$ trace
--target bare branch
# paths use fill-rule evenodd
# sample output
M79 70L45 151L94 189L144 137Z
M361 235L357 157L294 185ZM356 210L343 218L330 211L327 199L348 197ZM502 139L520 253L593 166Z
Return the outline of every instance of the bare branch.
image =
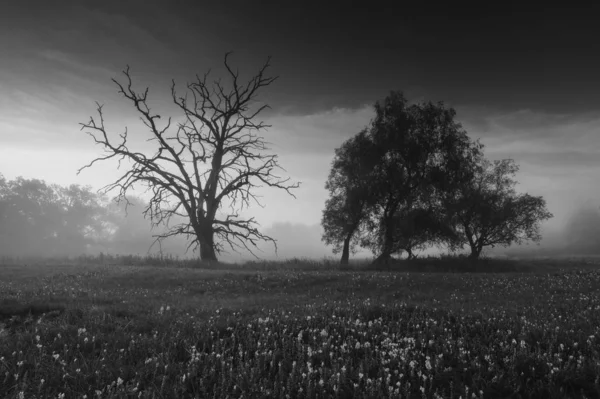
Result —
M127 192L138 184L144 185L153 194L143 214L151 219L153 227L167 224L168 230L163 234L155 234L155 243L167 238L180 235L188 237L191 246L199 246L202 258L216 260L215 251L220 253L226 244L233 250L244 249L253 254L260 240L275 243L274 239L261 233L255 219L238 217L238 211L249 207L251 202L262 207L255 189L265 186L284 190L294 198L292 190L299 187L299 183L291 183L289 178L281 178L276 171L286 171L279 165L277 155L267 155L267 142L256 133L271 126L255 119L269 106L261 105L251 111L251 105L256 99L258 91L274 82L278 77L266 77L265 73L270 65L270 58L252 79L245 84L240 84L238 71L231 68L227 52L224 62L230 82L230 89L219 79L209 88L207 81L210 71L187 85L187 95L178 97L173 80L170 92L174 103L183 114L185 121L177 123L173 134L171 116L164 125L157 125L162 116L152 112L148 102L148 87L142 93L134 90L129 65L124 71L125 83L112 79L121 95L132 103L150 134L149 141L155 144L155 153L150 155L129 148L127 128L120 136L121 141L113 142L105 128L102 106L97 104L99 118L80 125L106 153L81 168L78 173L100 161L116 158L119 162L126 159L131 165L116 181L103 188L105 192L118 190L117 200L127 200ZM231 212L224 218L217 218L226 202ZM171 226L171 218L185 221Z

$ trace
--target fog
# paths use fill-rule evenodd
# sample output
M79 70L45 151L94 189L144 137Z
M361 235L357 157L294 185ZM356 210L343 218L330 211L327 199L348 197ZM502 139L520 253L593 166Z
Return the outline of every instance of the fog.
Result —
M128 197L129 205L124 202L117 203L87 187L72 185L67 187L47 183L41 180L19 178L8 181L0 175L0 257L75 257L81 255L95 256L101 253L116 255L163 255L182 258L199 257L185 237L172 237L157 243L153 236L165 232L167 227L163 225L152 227L149 219L144 217L145 201L137 197ZM544 224L541 230L543 238L540 244L490 248L485 252L489 255L531 256L600 255L600 207L591 200L566 213L562 224ZM321 242L322 230L320 224L277 222L267 226L261 226L261 231L276 240L277 248L270 242L261 243L253 251L256 257L247 252L237 253L226 246L219 259L226 262L240 262L257 259L272 260L283 260L291 258L307 258L311 259L338 258ZM371 257L371 252L361 249L354 257ZM424 254L432 254L444 252L433 248Z
M600 256L600 209L597 203L588 200L587 202L567 212L563 222L559 225L550 225L542 226L542 239L539 245L533 244L514 246L507 248L496 248L488 252L492 254L502 254L519 257L536 256L546 256L550 257L563 256Z

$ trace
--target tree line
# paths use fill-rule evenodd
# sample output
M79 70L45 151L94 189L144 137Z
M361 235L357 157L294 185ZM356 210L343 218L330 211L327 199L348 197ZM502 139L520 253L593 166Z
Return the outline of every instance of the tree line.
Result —
M394 254L406 253L409 259L416 257L418 252L432 246L445 246L454 252L468 246L471 258L478 258L486 246L507 246L529 240L540 241L540 222L552 217L543 198L515 192L515 176L520 167L511 159L491 161L485 158L483 144L470 138L459 122L455 122L456 112L442 103L425 102L411 105L400 91L393 91L384 101L375 103L375 116L368 127L346 141L337 149L325 187L329 192L322 218L324 233L322 238L325 243L333 246L334 253L342 252L341 263L347 265L350 253L360 247L370 249L376 256L375 263L387 263Z
M143 218L141 211L146 205L145 201L137 197L128 197L130 208L126 211L125 202L117 203L88 186L73 185L65 186L50 184L38 179L27 179L20 177L8 181L0 174L0 255L12 257L31 256L40 257L89 255L103 253L125 255L148 252L153 240L149 231L149 222ZM180 240L169 243L168 251L183 252L186 248L185 241ZM156 245L153 250L160 252L162 248Z

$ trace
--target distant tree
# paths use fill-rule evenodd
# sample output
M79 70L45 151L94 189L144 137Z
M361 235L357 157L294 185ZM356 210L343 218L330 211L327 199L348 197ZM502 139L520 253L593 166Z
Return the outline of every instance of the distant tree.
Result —
M7 182L4 176L0 172L0 254L2 252L10 234L8 226L10 206L8 199L9 192ZM7 254L3 253L5 255Z
M324 231L322 239L327 245L333 245L333 253L342 252L341 264L348 264L350 252L354 252L360 238L359 231L364 224L368 216L369 203L371 196L369 189L369 180L377 159L372 147L372 143L369 139L365 130L343 143L341 147L335 150L335 155L325 188L329 191L330 196L325 205L322 218L322 224Z
M21 255L25 253L32 255L47 255L51 253L56 236L56 232L60 216L60 210L57 204L56 196L52 188L43 181L36 179L26 179L19 177L6 183L2 200L5 205L3 215L1 252L7 255Z
M478 143L473 143L459 123L454 120L456 113L452 108L446 108L443 103L426 103L409 105L406 99L401 92L392 92L383 102L375 105L376 115L369 129L369 134L380 155L376 173L373 178L370 192L376 197L373 220L378 220L375 224L371 223L370 235L364 242L377 254L376 263L386 263L394 253L400 249L411 250L416 246L421 247L425 245L424 239L428 237L436 241L448 235L430 230L442 226L439 222L445 218L441 214L431 215L426 223L413 230L412 238L420 237L416 245L407 245L407 227L404 226L405 233L400 233L403 227L400 222L408 215L420 215L423 219L423 213L414 210L423 205L430 212L439 208L441 194L453 187L455 183L469 176L473 155L478 153Z
M95 241L94 251L118 255L155 254L161 255L183 253L188 247L184 236L175 236L163 241L158 242L152 237L151 222L143 216L143 211L148 205L147 201L140 197L129 195L126 201L112 201L106 205L104 223L104 234ZM161 225L154 229L160 233L168 231L168 226ZM173 217L175 223L181 223L185 221L183 217Z
M93 242L101 233L104 211L102 200L90 187L50 185L41 180L18 177L13 181L0 180L0 254L15 256L28 255L42 256L57 255L78 255L86 252L87 245Z
M473 179L460 187L461 195L453 206L457 230L463 234L460 246L468 244L471 250L470 258L478 258L484 247L499 245L507 247L514 243L518 244L530 240L537 242L541 239L539 223L554 216L546 210L546 201L541 197L537 197L526 194L517 194L514 188L517 183L513 178L520 168L512 159L491 162L486 159L482 159L476 170Z
M66 187L55 185L50 186L55 193L60 216L56 222L55 240L57 247L69 254L83 253L106 235L106 224L108 200L89 186L73 185Z
M228 90L218 79L211 88L207 83L207 74L186 86L191 96L180 97L176 94L174 81L171 90L173 103L183 112L184 122L178 123L175 133L168 134L172 119L162 126L158 125L159 115L152 113L147 103L148 89L141 94L133 89L128 66L124 73L128 82L124 85L113 79L121 94L133 104L150 133L155 149L154 154L146 154L130 148L126 129L121 135L121 141L116 143L109 136L105 128L102 106L98 104L99 120L92 119L81 127L107 152L79 170L91 167L95 162L114 158L131 161L132 166L118 179L104 188L105 192L117 188L119 200L126 200L127 192L138 183L147 186L153 195L144 212L155 226L166 224L173 217L184 217L186 222L170 225L167 232L156 235L157 241L171 236L182 235L191 239L189 244L199 247L202 260L217 261L216 254L224 250L223 244L227 244L231 249L244 248L253 253L250 247L257 248L257 243L263 240L275 243L274 239L261 233L254 218L243 218L237 213L253 203L261 205L255 191L261 184L284 190L293 196L290 190L299 186L275 175L280 168L276 155L266 155L267 143L255 133L270 126L255 120L268 105L254 107L254 101L258 91L274 82L277 78L264 76L269 60L247 84L240 84L239 73L231 68L226 54L224 63L232 85ZM223 207L229 207L229 211L223 211Z

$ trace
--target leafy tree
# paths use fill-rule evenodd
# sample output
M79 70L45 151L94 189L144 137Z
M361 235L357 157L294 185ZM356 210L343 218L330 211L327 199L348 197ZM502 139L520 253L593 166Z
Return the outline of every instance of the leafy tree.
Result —
M401 92L392 92L383 102L375 105L376 116L371 124L369 133L380 155L371 191L376 198L374 212L376 223L371 225L371 235L364 241L379 255L375 263L386 263L393 254L400 249L411 250L416 245L420 247L425 245L424 239L430 238L436 241L451 235L434 233L435 228L444 226L440 222L445 218L439 213L431 216L427 222L413 231L413 238L420 237L415 245L408 245L399 243L409 237L406 226L404 233L400 233L403 227L400 222L413 212L423 218L424 212L414 210L423 205L430 212L442 209L439 204L442 193L469 174L470 161L469 157L477 153L478 144L472 142L460 124L454 120L456 113L452 108L446 108L442 102L435 104L430 102L410 105Z
M459 123L454 121L455 111L444 107L443 103L409 104L401 91L391 92L383 102L375 104L375 117L368 128L347 142L337 151L327 185L330 192L322 221L325 231L323 239L326 243L335 245L334 251L343 250L342 262L346 262L348 255L348 246L353 249L357 242L379 255L375 262L387 262L393 254L407 251L412 259L415 250L421 250L432 244L437 245L458 240L444 206L444 202L456 197L455 185L471 178L473 166L481 151L481 144L471 141Z
M335 155L330 173L325 188L330 192L330 197L326 202L322 220L324 231L322 239L327 245L333 245L333 252L337 254L342 251L341 264L349 264L349 253L354 251L360 237L359 230L366 220L370 201L369 181L374 165L377 160L373 151L372 144L365 130L343 143L341 147L335 150Z
M539 230L541 222L554 216L546 209L546 201L541 197L537 197L526 194L517 194L515 188L516 182L513 178L520 168L512 159L491 162L486 159L482 159L472 180L460 187L461 196L455 204L454 208L456 227L462 234L461 246L468 244L471 250L470 258L478 258L484 247L497 245L508 246L514 243L518 244L530 240L538 242L542 239Z
M53 255L73 255L85 253L88 245L92 243L99 234L102 227L103 210L102 199L88 187L50 185L41 180L18 177L13 181L0 180L0 253L13 256L28 255L42 256Z
M276 242L272 238L261 233L254 218L241 217L238 213L254 203L262 206L256 194L256 188L262 185L282 189L290 193L299 186L277 176L276 171L280 169L276 155L266 155L267 143L256 133L270 126L256 120L267 105L254 107L254 101L258 91L274 82L277 78L265 76L269 61L245 85L239 82L239 73L231 68L226 54L224 64L231 82L229 90L218 79L211 88L207 83L208 74L187 85L189 94L182 98L176 94L174 81L171 90L173 102L183 114L184 122L178 124L174 133L169 133L171 118L164 125L159 126L160 115L152 113L147 103L148 89L141 94L133 89L128 66L124 73L128 82L124 85L113 79L121 94L133 104L150 133L150 140L155 144L155 152L149 155L129 147L127 130L121 134L121 141L114 143L105 129L102 106L98 105L99 120L92 119L81 127L107 152L79 170L84 169L99 161L115 158L130 161L132 166L118 179L104 188L106 193L113 189L118 190L118 199L126 201L128 191L137 184L148 186L153 195L144 212L155 226L168 223L173 217L185 218L184 222L170 225L168 231L156 235L157 241L172 236L182 235L190 239L190 244L200 248L200 258L210 261L217 261L216 254L224 250L224 243L232 249L245 248L251 252L261 240Z
M90 186L71 185L67 187L51 185L55 194L60 217L56 224L56 245L64 252L70 254L83 253L106 235L107 199L93 190Z
M56 235L57 223L60 217L60 210L56 203L56 197L52 188L42 181L37 179L30 180L19 177L14 180L6 182L6 186L3 192L4 211L2 229L2 253L9 255L18 255L27 250L30 255L46 255L51 251Z

